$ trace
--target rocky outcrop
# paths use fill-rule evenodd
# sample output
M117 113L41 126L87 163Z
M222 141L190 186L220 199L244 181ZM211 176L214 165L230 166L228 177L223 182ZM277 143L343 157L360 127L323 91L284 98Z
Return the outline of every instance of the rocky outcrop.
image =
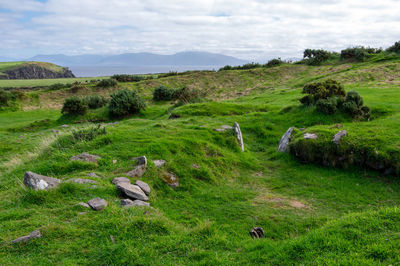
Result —
M50 68L46 67L47 66L40 63L28 63L14 68L3 71L7 75L0 75L0 79L41 79L64 78L75 78L74 74L67 68L62 68L58 71L54 71Z

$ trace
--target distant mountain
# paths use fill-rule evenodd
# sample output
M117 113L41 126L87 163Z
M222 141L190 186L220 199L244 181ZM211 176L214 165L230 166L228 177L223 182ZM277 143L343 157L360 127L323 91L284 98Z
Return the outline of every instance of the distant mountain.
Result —
M117 55L85 55L69 56L61 54L51 55L38 55L26 60L30 61L49 62L56 64L69 67L78 66L108 66L106 67L115 66L121 67L146 66L214 66L235 65L240 65L248 62L249 61L239 59L234 57L221 54L217 54L204 52L183 52L170 55L163 55L148 53L128 53Z

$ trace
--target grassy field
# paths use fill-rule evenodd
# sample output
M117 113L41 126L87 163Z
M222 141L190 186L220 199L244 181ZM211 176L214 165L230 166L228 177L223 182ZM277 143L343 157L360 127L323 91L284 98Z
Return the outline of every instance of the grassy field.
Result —
M145 111L111 125L104 123L107 133L90 141L71 141L72 130L86 129L97 125L86 121L94 117L105 117L106 109L101 109L82 117L63 117L59 112L63 99L75 93L68 90L27 92L27 97L19 103L22 111L0 113L0 210L0 265L28 264L95 265L101 264L164 265L292 265L296 264L345 265L397 265L400 261L400 182L398 178L357 167L338 169L311 164L302 164L289 154L276 152L281 135L291 126L317 132L325 132L338 123L350 132L349 138L387 149L398 150L400 135L397 123L400 114L399 103L400 62L396 59L387 61L314 67L302 65L288 65L239 71L201 72L131 83L121 83L120 87L137 90L149 103ZM340 114L330 116L317 113L314 108L303 108L298 101L302 85L308 82L334 77L344 83L346 90L356 89L376 114L370 122L358 122ZM120 208L120 197L111 181L114 177L122 176L133 167L131 157L146 155L149 160L148 169L141 179L151 186L150 203L153 208ZM33 191L25 188L21 181L26 170L66 180L79 177L86 178L89 171L98 174L96 188L83 184L64 183L58 189L47 191ZM204 102L177 106L167 102L155 103L150 100L153 89L162 84L173 88L184 86L204 90L207 98ZM213 129L239 122L244 138L245 152L241 152L231 131L218 132ZM95 197L105 198L109 204L105 210L97 212L75 205L82 201L86 202ZM73 162L68 158L84 151L103 157L98 164ZM13 245L6 242L37 229L42 232L43 237L24 244ZM174 190L162 181L166 172L173 172L179 179L180 186ZM79 95L106 94L112 90L98 89L91 85L75 94ZM260 225L265 231L266 239L251 239L248 230ZM156 168L151 160L162 159L168 161L164 167ZM180 119L169 119L171 113L180 115Z
M94 78L68 78L46 79L35 79L13 80L0 80L0 88L9 88L30 87L40 87L49 86L57 83L61 83L65 84L77 82L87 83L91 81L92 80L99 80L107 78L108 77L96 77Z

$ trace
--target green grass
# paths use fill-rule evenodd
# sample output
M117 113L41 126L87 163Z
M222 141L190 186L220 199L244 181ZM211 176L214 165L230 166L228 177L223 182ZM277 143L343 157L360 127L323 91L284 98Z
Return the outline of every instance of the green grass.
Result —
M84 83L89 82L92 80L99 80L109 78L107 77L98 77L94 78L68 78L46 79L35 79L13 80L0 80L0 87L7 88L31 87L39 87L50 86L57 83L62 83L64 84L78 82L82 82Z
M397 264L400 259L400 223L398 205L400 198L400 182L398 178L357 167L339 169L310 164L302 164L289 154L278 153L276 149L281 136L290 126L325 131L337 123L342 124L356 142L398 150L399 133L397 124L400 108L398 62L313 67L298 65L284 65L275 68L209 73L195 72L190 74L119 85L137 90L148 102L147 110L106 127L107 134L99 136L90 141L71 141L72 129L84 130L97 125L86 121L106 117L106 109L99 109L79 117L62 117L58 107L40 109L68 96L64 91L35 91L41 102L37 110L0 113L0 206L0 242L9 241L37 229L41 230L43 237L21 245L3 244L0 249L0 264L66 264L97 264L236 265L350 264L355 265ZM343 81L347 90L356 89L376 114L371 122L354 122L350 117L340 114L329 116L316 113L313 108L302 108L299 103L301 84L330 77ZM114 177L122 176L134 166L130 158L145 155L149 160L148 170L141 179L151 186L150 202L153 209L134 208L122 209L119 204L120 197L111 181ZM161 83L173 88L185 85L205 90L208 99L204 102L177 107L167 102L155 103L151 101L152 90ZM88 178L86 173L95 172L99 175L97 187L66 183L54 190L37 192L26 189L21 182L27 170L67 180L73 178ZM213 131L222 125L232 125L235 121L239 122L244 138L245 152L241 152L232 133ZM96 212L75 205L81 201L85 202L95 197L103 197L110 204L104 211ZM68 159L82 151L102 156L98 164L72 162ZM180 186L175 191L163 182L163 177L168 170L179 178ZM264 227L266 239L250 239L249 230L256 226ZM156 168L151 160L164 159L168 162L163 168ZM171 113L181 115L180 119L168 119ZM32 107L28 102L21 102L22 107ZM67 129L58 126L68 123ZM57 136L51 129L59 130ZM81 93L95 92L89 89ZM368 131L372 138L366 138Z

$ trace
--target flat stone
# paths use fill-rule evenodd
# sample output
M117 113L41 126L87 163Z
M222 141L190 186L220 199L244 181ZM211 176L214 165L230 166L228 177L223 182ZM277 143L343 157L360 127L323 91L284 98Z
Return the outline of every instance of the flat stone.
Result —
M98 160L102 158L101 157L96 155L92 155L87 153L84 153L77 155L70 158L71 161L75 161L73 160L88 162L97 163Z
M24 181L23 181L25 185L26 186L35 190L45 190L57 187L61 182L61 180L54 178L41 175L29 171L25 173L24 177Z
M150 193L150 188L148 184L140 180L138 180L133 184L136 185L141 188L143 192L147 195L151 194Z
M78 202L80 203L76 204L86 208L90 208L90 206L86 203L82 202Z
M130 183L121 182L117 184L117 189L127 196L132 199L137 199L141 200L148 201L148 197L146 195L139 186L130 184Z
M93 180L87 179L77 178L69 181L80 184L97 184L97 182Z
M92 172L87 174L88 177L92 177L99 178L99 177L96 173Z
M305 133L304 135L304 139L316 139L319 137L315 134L309 133Z
M126 207L139 206L143 206L150 207L150 203L140 200L135 200L133 201L129 199L125 199L121 200L121 206Z
M346 130L342 130L340 131L336 134L334 136L332 140L336 145L339 145L341 138L348 135Z
M134 200L133 202L133 206L145 206L150 207L150 203L140 200Z
M144 156L139 156L141 157L137 157L130 159L132 160L136 160L138 163L136 167L136 168L126 174L129 176L132 177L140 177L145 173L147 165L147 158Z
M157 168L159 168L163 166L166 162L166 161L161 159L159 160L153 160L153 162Z
M221 128L227 130L231 130L234 128L232 126L226 125L222 125Z
M97 198L93 198L95 199L90 200L88 203L89 206L93 209L97 211L102 210L108 205L107 201L103 200L105 199Z
M130 199L122 199L121 202L121 206L126 207L134 206L133 205L133 201Z
M214 131L221 132L223 132L227 130L225 129L219 128L215 128Z
M288 149L289 144L291 135L293 131L294 128L292 127L290 127L281 138L279 145L277 150L281 152L286 152Z
M118 178L114 178L112 181L113 184L117 185L119 183L130 183L130 180L128 178L124 177L116 177Z
M42 235L39 230L35 230L28 235L27 236L23 236L14 240L13 240L10 242L14 244L17 243L25 243L35 238L41 238L42 236Z
M236 122L235 121L233 128L237 139L240 147L243 153L244 149L244 146L242 134L239 124Z

